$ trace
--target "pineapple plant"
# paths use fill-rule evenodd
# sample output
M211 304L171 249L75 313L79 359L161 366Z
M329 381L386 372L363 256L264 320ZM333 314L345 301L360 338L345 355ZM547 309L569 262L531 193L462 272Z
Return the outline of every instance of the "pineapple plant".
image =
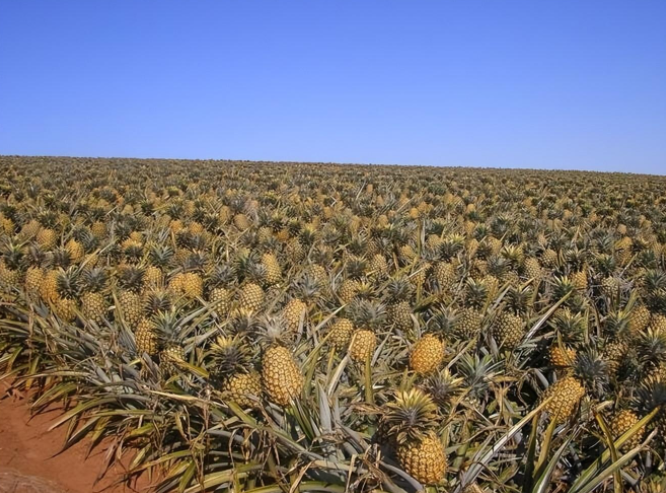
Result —
M436 432L437 422L437 407L429 396L418 389L412 389L397 394L394 401L388 403L382 423L390 443L395 444L395 454L402 468L415 479L424 485L434 485L443 481L448 467L444 447Z
M445 354L445 345L443 341L438 338L435 334L426 334L415 343L411 353L409 363L412 370L419 374L428 374L438 369L444 358Z
M144 279L145 271L141 267L129 266L120 270L117 279L118 286L120 290L117 296L117 300L120 307L121 313L128 326L133 327L137 325L142 316L143 310L143 301Z
M269 400L279 406L286 407L295 399L299 397L304 384L304 379L299 367L288 346L288 340L284 320L277 318L265 320L263 328L263 336L267 346L263 351L261 358L261 379L264 390Z
M108 281L106 273L102 268L94 268L83 271L82 276L82 281L83 293L81 296L81 308L84 319L92 321L97 324L101 324L105 317L108 308L104 293Z

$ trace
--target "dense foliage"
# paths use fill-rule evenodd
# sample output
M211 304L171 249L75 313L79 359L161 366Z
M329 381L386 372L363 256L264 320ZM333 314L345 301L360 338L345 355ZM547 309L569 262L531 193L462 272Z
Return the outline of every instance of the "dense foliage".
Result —
M68 426L68 446L82 439L110 444L117 456L132 453L130 477L151 472L161 478L159 491L330 491L553 492L627 491L656 493L666 490L666 246L666 177L594 173L254 162L1 157L0 170L0 370L15 388L28 390L36 413L57 402L68 407L56 425Z

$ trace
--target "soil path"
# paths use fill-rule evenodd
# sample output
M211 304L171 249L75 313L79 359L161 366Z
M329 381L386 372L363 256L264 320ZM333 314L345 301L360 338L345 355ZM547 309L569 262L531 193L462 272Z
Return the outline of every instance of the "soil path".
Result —
M136 491L146 491L148 486L147 481L140 479L137 485L116 484L122 477L123 470L120 464L114 465L100 481L96 481L98 475L104 468L106 451L103 443L87 457L88 445L84 439L63 453L59 454L65 439L66 424L50 432L47 431L52 422L63 412L57 409L36 415L31 417L27 400L7 395L6 390L8 385L0 381L0 493L92 493L96 492L113 493L128 493Z

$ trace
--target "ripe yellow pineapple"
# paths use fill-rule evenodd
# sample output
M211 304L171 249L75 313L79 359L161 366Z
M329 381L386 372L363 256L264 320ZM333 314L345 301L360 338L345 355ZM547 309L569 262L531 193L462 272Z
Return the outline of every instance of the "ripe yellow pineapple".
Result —
M286 323L287 330L295 332L299 329L301 320L307 312L307 306L299 299L293 297L285 306L282 313Z
M332 347L338 350L346 349L348 346L351 339L354 328L353 324L350 319L340 318L332 324L329 330L330 335L328 340Z
M279 283L282 277L282 271L279 263L275 255L271 253L267 253L262 256L261 263L264 268L264 282L268 285L273 285Z
M389 306L388 315L389 313L389 318L398 330L408 330L413 326L412 315L412 309L409 302L405 301L400 301Z
M262 382L261 375L255 371L248 373L237 373L229 378L225 385L224 390L230 400L234 401L240 406L244 408L257 406L256 399L262 395Z
M338 295L343 303L349 303L353 300L357 293L359 289L360 284L358 281L351 279L345 279L341 284L338 291Z
M372 330L364 329L359 329L354 332L349 346L349 354L352 360L360 362L364 362L373 355L377 342L376 334Z
M416 373L423 374L427 374L436 370L443 361L445 354L445 344L438 337L433 334L426 334L420 339L415 344L410 355L410 366Z
M623 409L616 413L611 420L610 426L614 439L618 438L634 426L640 419L636 413L628 409ZM640 445L645 431L645 427L641 427L622 447L622 451L626 452Z
M642 332L649 326L650 322L651 314L649 310L644 304L639 304L634 306L629 315L628 323L630 332L635 336Z
M421 483L425 485L436 484L442 481L446 472L447 466L445 452L443 445L437 435L433 433L429 433L428 435L411 443L409 442L398 446L397 451L397 456L401 465L408 474Z
M151 356L157 355L158 351L158 341L156 333L156 324L147 318L142 318L136 326L135 335L135 339L138 353L141 354L146 353Z
M432 269L432 273L436 282L440 290L447 293L451 291L455 285L456 281L456 273L455 268L451 262L437 262Z
M264 389L269 399L276 404L282 406L286 406L294 399L300 395L304 381L303 376L290 351L285 347L277 345L273 345L264 352L262 359L262 381Z
M432 485L441 482L444 478L447 468L446 454L442 443L435 431L436 421L436 407L431 397L420 390L415 388L408 391L398 393L394 402L387 403L387 409L380 423L381 434L378 439L391 443L401 467L415 479L424 485Z
M43 281L45 273L43 269L37 266L32 266L27 269L25 277L25 289L27 294L32 297L37 296Z
M561 346L555 342L550 348L549 353L549 358L551 365L557 368L566 368L571 366L577 354L575 349Z
M83 259L85 252L83 245L75 239L70 239L65 246L66 250L69 252L72 262L77 263Z
M521 317L512 313L505 311L498 316L493 326L493 334L499 345L508 349L513 349L520 344L525 333L525 326Z
M260 309L264 303L265 295L263 290L259 285L252 283L247 283L240 291L238 301L239 308L242 310L255 311Z
M229 310L231 302L232 297L232 293L230 290L220 287L216 287L210 291L209 296L209 301L215 310L219 313L225 314Z
M576 290L580 291L584 291L588 288L588 283L587 272L584 270L580 270L571 273L569 277Z
M42 249L47 250L51 249L56 246L57 237L55 231L49 228L43 228L37 233L36 240L37 242Z
M107 309L105 297L99 292L85 292L81 298L81 306L83 315L86 320L94 321L95 323L100 324L104 319Z
M554 398L543 408L550 416L554 420L559 423L567 421L573 416L585 394L585 390L582 384L573 376L566 376L549 387L543 396L544 400L552 396Z

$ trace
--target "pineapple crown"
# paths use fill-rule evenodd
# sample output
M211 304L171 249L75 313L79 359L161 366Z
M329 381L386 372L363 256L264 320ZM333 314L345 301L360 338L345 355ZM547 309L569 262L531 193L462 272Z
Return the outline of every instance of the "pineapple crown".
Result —
M572 363L573 375L578 380L590 391L598 396L602 396L609 383L609 370L608 363L598 351L593 346L587 346L578 351Z
M414 388L407 391L398 392L393 402L387 403L385 413L382 418L383 424L388 430L388 435L394 437L398 444L408 442L417 441L425 437L437 424L437 407L431 397L418 388Z
M148 257L151 263L156 266L162 268L167 267L174 255L174 251L170 246L166 245L159 244L151 247L149 252Z
M629 314L625 311L618 311L616 312L609 313L603 321L603 326L604 332L617 338L623 338L627 336L629 332Z
M14 270L18 269L21 265L21 262L24 256L23 250L22 246L13 244L12 242L8 242L6 246L2 250L2 255L1 257L7 267Z
M146 313L149 318L156 316L161 312L168 312L172 307L171 293L165 291L151 291L146 295L145 309Z
M635 399L635 403L638 410L643 414L647 414L651 412L656 408L661 409L662 416L666 410L666 382L661 376L650 376L640 386L637 391Z
M154 318L155 328L161 350L167 348L175 344L179 344L182 340L183 320L178 317L178 312L175 307L171 307L171 310L158 312Z
M209 290L220 288L224 288L230 285L234 281L235 276L233 268L227 264L216 265L209 274L206 283Z
M442 259L446 261L449 261L456 257L463 249L465 240L464 236L458 233L454 233L445 237L439 245L438 247L439 253Z
M288 325L282 314L276 315L266 315L260 319L255 327L259 328L258 340L268 346L283 346L288 347L293 344L295 334L291 331L288 330Z
M597 271L605 276L609 276L613 274L616 268L617 263L614 257L610 255L606 254L598 254L595 259Z
M458 314L454 309L449 307L436 310L431 313L431 315L426 324L427 328L437 334L444 336L444 337L453 333L454 329L459 318Z
M308 273L304 273L301 277L293 283L293 289L295 296L296 296L304 300L318 300L321 296L321 283L314 277Z
M413 286L406 278L403 277L395 279L391 279L386 286L386 290L389 298L391 302L396 302L408 300L411 296L413 292Z
M481 400L485 399L492 383L493 379L502 366L502 362L496 362L491 355L485 355L481 357L477 354L473 355L469 354L464 354L459 361L456 368L461 377L465 387L469 389L469 396L475 399Z
M470 277L467 281L465 286L464 297L465 306L478 309L482 308L486 302L488 294L488 288L487 283L482 280L478 281Z
M345 272L348 278L353 279L358 279L362 277L367 267L367 261L360 257L354 255L350 255L347 259L345 266Z
M649 328L645 331L640 333L636 342L636 348L640 362L648 368L655 368L662 362L666 361L666 332L657 329Z
M553 291L553 299L558 300L570 293L575 292L575 287L571 280L570 280L568 276L556 276L553 281L552 289Z
M533 293L532 289L528 286L522 288L516 287L511 287L507 293L506 298L506 307L511 311L517 315L525 314L531 309Z
M76 267L72 266L65 270L61 268L58 272L56 283L58 293L62 298L69 299L76 299L81 293L82 282L80 270Z
M585 317L579 313L574 313L567 308L558 310L553 318L549 320L549 324L561 335L564 342L579 342L584 338L584 334L586 323Z
M60 247L53 250L51 256L51 261L53 266L56 267L66 268L70 266L71 262L71 254L65 247Z
M145 273L145 269L135 266L128 266L118 271L118 283L122 289L123 289L137 293L143 289Z
M346 309L347 317L360 329L376 330L385 324L387 316L385 305L381 303L363 299L358 299L353 301Z
M427 377L422 386L431 397L435 403L442 409L449 405L452 399L460 393L463 379L452 375L446 367L438 373Z
M257 253L247 248L240 248L234 260L234 267L240 281L247 279L259 280L263 278L265 273L265 267L261 264Z
M231 337L221 335L217 337L215 342L211 345L211 373L222 379L226 379L238 373L248 373L252 365L252 352L249 345L243 338L238 335Z
M96 267L90 269L84 270L82 274L82 284L84 289L89 292L101 292L107 285L108 277L105 271L101 268Z

